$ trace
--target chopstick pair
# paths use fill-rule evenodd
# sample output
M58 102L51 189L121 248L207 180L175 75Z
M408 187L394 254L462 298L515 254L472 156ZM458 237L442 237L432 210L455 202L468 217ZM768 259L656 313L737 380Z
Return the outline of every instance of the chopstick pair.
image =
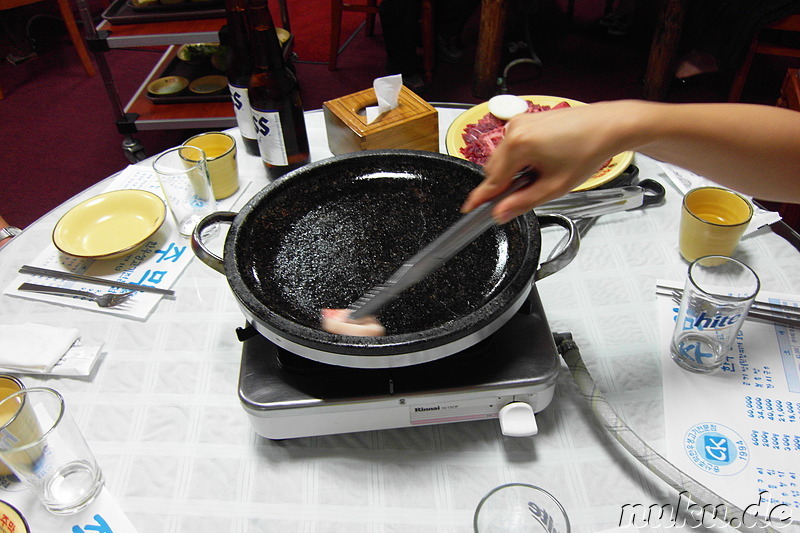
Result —
M135 291L155 293L174 298L175 294L174 290L165 289L132 283L110 280L102 278L48 269L28 265L24 265L19 269L19 273L45 276L53 278L87 282L112 287L127 288Z
M791 327L800 327L800 308L789 305L776 303L772 303L756 299L748 312L747 318L755 320L766 321ZM657 294L670 297L679 304L684 290L665 286L657 285Z

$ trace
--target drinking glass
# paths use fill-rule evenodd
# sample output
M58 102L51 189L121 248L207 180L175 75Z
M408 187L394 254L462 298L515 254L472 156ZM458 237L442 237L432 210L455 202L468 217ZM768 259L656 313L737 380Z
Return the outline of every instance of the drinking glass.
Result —
M521 483L510 483L493 488L479 503L474 514L473 526L476 533L515 533L519 532L570 533L570 523L566 511L558 500L548 492L537 486Z
M212 188L208 172L206 155L203 150L192 146L179 146L164 151L153 161L153 166L171 212L181 235L189 237L199 221L216 210L216 201L213 195Z
M99 495L103 485L103 474L77 426L67 411L63 397L55 390L43 387L21 390L0 401L0 458L29 489L34 492L46 508L54 514L73 514L85 508Z
M678 365L688 370L699 373L710 373L721 367L736 340L742 324L759 290L760 282L755 272L742 262L726 256L708 256L696 260L690 265L670 346L671 356Z

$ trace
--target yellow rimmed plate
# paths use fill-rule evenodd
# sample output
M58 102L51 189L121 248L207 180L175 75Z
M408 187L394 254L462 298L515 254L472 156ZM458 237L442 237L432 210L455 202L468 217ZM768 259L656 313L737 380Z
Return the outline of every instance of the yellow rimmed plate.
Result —
M150 94L159 95L169 95L179 93L189 85L188 79L180 76L169 76L156 79L148 85L147 90Z
M461 152L465 145L462 135L467 125L476 123L485 115L489 113L488 102L484 102L470 108L456 118L449 127L445 138L447 153L452 156L465 159ZM632 161L634 153L629 150L616 155L582 184L572 190L577 191L587 190L599 187L613 180L625 171ZM566 100L572 107L590 105L579 101L561 97L538 95L521 96L521 98L539 105L554 106Z
M156 195L146 191L134 189L124 189L104 193L84 201L69 210L57 223L53 231L52 240L58 250L70 256L105 260L121 258L133 252L157 231L165 221L166 207L163 201Z
M195 79L190 83L189 88L193 93L200 94L210 94L218 92L227 87L227 77L220 75L210 75Z

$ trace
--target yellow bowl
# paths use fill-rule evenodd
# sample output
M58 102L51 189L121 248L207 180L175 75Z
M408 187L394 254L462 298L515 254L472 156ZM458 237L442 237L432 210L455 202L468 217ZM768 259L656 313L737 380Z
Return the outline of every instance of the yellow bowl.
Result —
M54 245L63 253L80 258L107 259L115 259L123 257L131 253L139 247L161 227L166 217L166 205L157 195L146 191L134 189L124 189L101 194L82 202L70 210L57 222L52 237Z
M466 144L462 135L467 125L476 123L484 116L489 113L488 102L483 102L467 110L456 118L448 129L446 136L446 148L449 155L460 158L466 159L461 152L461 148L464 148ZM624 172L633 160L633 152L627 151L616 155L586 181L573 191L581 191L596 188L609 182ZM573 99L550 96L533 95L520 97L537 105L554 106L561 102L567 102L573 107L590 105Z

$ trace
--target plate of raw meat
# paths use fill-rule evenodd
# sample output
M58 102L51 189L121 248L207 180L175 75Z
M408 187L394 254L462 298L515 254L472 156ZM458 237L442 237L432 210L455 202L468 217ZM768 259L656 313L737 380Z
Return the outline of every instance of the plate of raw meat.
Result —
M468 160L483 165L504 136L505 121L497 118L489 112L488 102L484 102L467 110L456 118L449 128L446 137L446 147L449 155ZM586 181L574 190L576 191L593 189L609 182L624 172L633 160L633 152L627 151L615 156L608 161ZM558 108L589 105L583 102L565 98L550 96L534 95L520 97L528 102L528 112L543 112Z

